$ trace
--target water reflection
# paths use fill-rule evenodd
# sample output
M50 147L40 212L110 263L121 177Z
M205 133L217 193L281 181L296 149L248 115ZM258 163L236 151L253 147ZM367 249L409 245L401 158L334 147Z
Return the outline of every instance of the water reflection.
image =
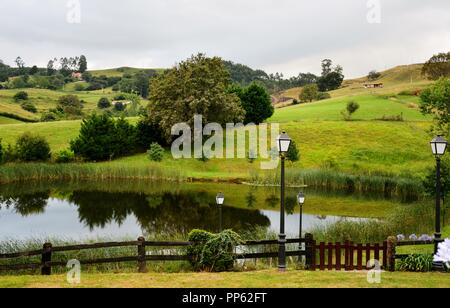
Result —
M143 182L115 181L111 182L85 182L67 183L63 182L4 185L0 186L0 240L10 237L55 236L78 237L115 236L122 237L126 235L137 236L148 233L185 233L197 228L217 232L219 228L219 214L215 199L216 193L221 190L225 193L226 199L222 214L224 228L230 228L239 232L247 230L257 226L270 229L277 232L279 220L279 189L271 187L252 187L240 185L216 184L183 184ZM292 235L298 234L298 207L296 199L297 190L287 190L285 205L287 216L287 231ZM334 222L342 217L310 215L304 214L305 230L317 224ZM317 202L322 209L335 202L337 198L310 194L307 203ZM357 202L347 198L338 201L348 203L351 208L358 206Z

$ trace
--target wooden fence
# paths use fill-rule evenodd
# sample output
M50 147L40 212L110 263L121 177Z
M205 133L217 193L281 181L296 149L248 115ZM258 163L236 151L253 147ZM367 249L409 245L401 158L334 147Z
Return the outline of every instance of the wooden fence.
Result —
M349 241L342 243L327 243L321 242L317 244L312 235L307 234L305 239L306 245L306 265L309 270L344 270L348 271L359 270L364 270L372 268L374 265L369 266L369 260L377 260L382 269L389 269L390 260L392 260L392 246L386 241L381 244L355 244Z
M349 241L342 243L317 243L311 234L306 234L305 238L288 239L285 244L296 244L305 243L305 250L286 251L286 257L305 257L306 268L310 270L344 270L348 271L369 269L375 265L369 265L369 261L378 260L380 269L395 271L395 260L403 258L408 255L396 254L396 247L400 246L423 245L432 245L433 241L405 241L397 242L395 238L391 237L383 243L367 244L355 244ZM137 241L121 242L113 242L53 247L52 243L45 243L40 250L4 254L0 254L0 260L13 259L37 256L41 256L41 263L10 264L0 265L0 271L9 271L30 269L35 270L41 268L41 275L50 275L53 267L66 266L67 261L52 261L53 253L119 247L136 247L136 255L119 257L79 260L80 264L87 265L126 262L137 262L138 271L142 273L147 272L146 261L190 261L190 257L186 254L176 255L159 255L147 254L146 247L173 248L187 247L193 244L189 242L150 242L141 237ZM278 252L275 248L273 252L235 253L236 259L251 259L278 258ZM247 241L242 246L246 247L279 245L278 240L265 240L261 241Z
M52 267L65 267L68 261L52 261L53 253L119 247L136 247L137 255L131 256L83 260L79 260L80 264L87 265L126 262L137 262L138 271L142 273L147 272L146 261L190 261L189 255L148 255L146 247L172 248L187 247L193 244L190 242L152 242L147 241L141 236L137 241L100 243L55 247L50 243L45 243L42 249L31 251L20 252L14 253L0 254L0 260L22 258L26 257L41 256L41 263L10 264L0 265L0 271L29 270L41 269L41 275L51 275ZM273 258L278 257L278 252L262 252L258 253L244 253L236 254L236 259L252 259ZM257 246L278 245L278 240L266 240L262 241L247 241L241 246ZM305 255L304 251L286 251L286 256L296 256ZM286 244L304 243L305 239L288 239Z

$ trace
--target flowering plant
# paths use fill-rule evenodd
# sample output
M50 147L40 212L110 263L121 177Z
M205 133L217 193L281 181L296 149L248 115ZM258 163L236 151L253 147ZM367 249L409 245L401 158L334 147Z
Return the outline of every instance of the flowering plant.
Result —
M444 263L448 270L449 268L450 270L450 238L448 239L447 239L443 242L438 244L438 251L437 253L434 257L434 261L436 262L440 262Z

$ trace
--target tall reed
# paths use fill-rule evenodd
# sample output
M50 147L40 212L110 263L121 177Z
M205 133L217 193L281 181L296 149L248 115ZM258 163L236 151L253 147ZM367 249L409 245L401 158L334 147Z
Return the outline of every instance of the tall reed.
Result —
M288 169L286 172L286 181L287 185L306 185L313 188L322 189L330 191L335 190L344 191L348 193L360 192L366 194L381 194L385 197L399 197L402 201L407 202L416 201L423 193L423 188L420 180L411 178L404 178L391 175L365 174L355 175L339 172L340 171L319 169L313 170L298 170ZM256 173L252 175L251 182L255 184L264 185L280 185L280 177L279 172L271 172L263 174Z

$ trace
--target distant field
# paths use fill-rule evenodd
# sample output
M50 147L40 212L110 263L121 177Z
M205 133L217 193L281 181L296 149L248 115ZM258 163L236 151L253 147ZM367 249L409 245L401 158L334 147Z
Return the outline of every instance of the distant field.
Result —
M368 81L367 77L363 77L355 79L344 80L341 88L334 91L329 92L332 97L337 97L357 95L380 94L397 94L403 91L406 91L418 89L422 89L432 83L421 75L422 64L416 64L412 65L404 65L395 67L381 72L381 77L375 81ZM289 89L281 93L280 96L299 99L298 98L302 88L301 87ZM368 82L371 83L383 83L385 87L374 89L365 89L363 84Z
M109 77L120 77L124 75L125 74L132 74L145 70L149 70L149 68L139 68L123 67L121 68L106 69L100 70L94 70L88 71L94 76L99 76L103 75ZM159 72L163 71L164 69L157 68L153 69Z
M273 122L304 121L305 120L342 120L341 111L345 109L348 102L353 100L359 103L360 109L353 115L353 120L373 120L382 118L384 116L391 116L403 114L404 119L408 121L426 121L431 120L431 117L422 115L418 109L418 98L411 96L401 96L394 98L390 98L381 96L367 95L361 95L349 97L339 97L317 102L296 105L278 109L273 117L268 121Z
M106 97L112 100L117 93L112 91L111 88L95 91L79 91L81 92L74 91L75 83L72 83L65 86L64 90L55 91L43 89L4 89L0 90L0 112L5 112L17 115L24 118L34 120L39 120L42 113L56 107L58 100L61 96L70 94L77 95L79 99L84 101L84 107L83 111L88 114L97 109L97 104L100 98ZM33 103L37 107L38 111L36 114L26 111L21 108L20 103L16 103L13 99L13 96L20 91L26 91L29 96L29 101ZM142 100L141 104L146 105L148 101Z

